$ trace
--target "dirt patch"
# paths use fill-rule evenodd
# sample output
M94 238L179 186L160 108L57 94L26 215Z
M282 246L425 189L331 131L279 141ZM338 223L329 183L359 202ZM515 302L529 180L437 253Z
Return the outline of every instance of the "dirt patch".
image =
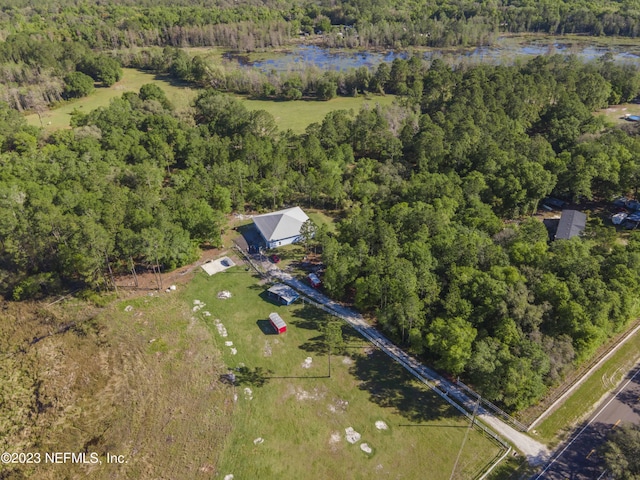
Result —
M171 285L185 285L192 279L196 270L204 264L215 260L226 255L237 265L243 261L233 254L233 251L227 248L223 249L214 248L203 250L199 259L195 262L172 271L162 273L158 276L150 267L148 270L142 270L138 267L135 278L132 274L123 274L116 276L116 283L120 294L125 294L136 296L145 291L154 290L164 290Z
M252 400L253 398L253 392L251 388L247 387L245 387L243 392L246 399L248 400Z
M312 364L312 357L307 357L302 364L301 363L302 368L308 369L311 368Z
M328 408L330 412L335 413L342 413L346 412L349 402L345 400L341 399L334 399L333 402L328 405Z
M354 444L360 440L361 436L361 434L356 431L351 427L347 427L345 430L345 438L349 443Z
M315 388L310 392L298 387L296 391L295 395L298 401L313 400L315 401L320 400L326 395L326 392L322 391L317 388Z
M375 425L378 430L388 430L388 426L384 421L380 420L379 420L375 422Z

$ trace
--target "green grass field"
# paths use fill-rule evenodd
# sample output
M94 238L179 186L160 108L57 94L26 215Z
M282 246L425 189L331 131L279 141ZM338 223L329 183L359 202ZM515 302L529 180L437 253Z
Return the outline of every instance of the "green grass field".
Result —
M367 479L374 477L449 479L468 424L459 414L382 353L372 349L345 324L343 334L348 347L345 353L331 355L331 377L329 377L329 358L320 326L331 319L324 312L301 304L286 307L273 304L265 295L266 285L260 285L258 279L240 266L210 277L198 273L183 296L189 302L198 300L207 304L198 314L199 321L205 322L216 337L226 363L238 375L234 395L233 429L227 438L217 472L221 476L232 474L237 478ZM453 478L464 479L476 477L501 451L497 446L475 430L471 430ZM274 335L269 331L268 316L270 312L278 312L289 326L286 334ZM345 431L350 426L363 436L353 445L345 440ZM232 299L222 300L215 297L220 290L230 290ZM375 421L384 421L389 427L388 431L376 429ZM373 451L369 454L360 449L360 443L367 443ZM216 319L223 325L227 336L221 337ZM304 368L307 357L312 359L309 368Z
M305 211L309 217L318 227L323 225L326 226L328 231L332 233L336 233L336 225L339 219L337 217L329 215L323 211L318 209L306 208Z
M144 72L134 69L124 68L122 80L107 88L97 88L92 95L66 103L59 107L42 114L42 120L45 130L50 131L69 127L70 115L75 108L87 113L97 108L107 106L112 98L119 97L124 93L128 91L138 92L142 85L150 83L159 85L165 92L168 98L177 109L187 107L198 91L186 86L177 85L169 81L167 77ZM40 121L37 114L26 115L27 123L40 128Z
M302 133L310 123L319 122L330 112L336 110L352 110L356 114L364 104L374 107L377 103L383 106L392 105L395 95L379 96L373 95L368 99L364 97L338 97L328 101L304 100L290 101L244 100L245 106L250 110L265 110L273 115L278 126L281 131L291 130L295 133Z
M108 88L97 88L93 94L84 98L65 103L59 107L42 114L42 125L46 131L52 131L63 128L69 128L70 115L76 108L84 112L89 112L97 108L107 106L112 98L119 97L125 92L130 91L138 92L141 86L148 83L156 84L164 90L168 98L177 109L188 107L199 91L186 85L179 85L173 82L166 76L161 76L125 67L122 80ZM326 102L301 100L288 102L278 101L255 100L239 97L249 110L266 110L274 116L276 123L282 132L290 129L296 133L303 133L307 126L314 122L320 122L331 111L341 109L357 111L364 105L390 105L396 96L388 96L373 96L369 99L362 97L339 97ZM42 126L38 114L30 114L26 116L28 124L38 127Z
M625 115L640 115L640 104L628 103L626 104L614 105L607 108L599 110L594 113L597 115L603 115L608 122L614 125L627 124L632 124L635 122L630 122L624 119Z
M541 440L553 445L559 443L579 421L586 417L595 407L596 403L609 391L615 388L640 357L640 335L637 334L629 340L568 398L563 405L552 413L536 428L537 434Z

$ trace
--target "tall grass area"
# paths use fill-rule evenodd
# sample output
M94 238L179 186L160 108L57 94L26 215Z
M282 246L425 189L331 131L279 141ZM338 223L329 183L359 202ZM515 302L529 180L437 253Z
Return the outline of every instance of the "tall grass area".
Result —
M214 471L231 425L231 388L217 380L224 371L220 352L210 329L194 317L185 298L178 293L148 296L145 291L141 297L117 302L101 312L75 299L54 306L7 303L0 326L0 394L0 447L2 451L39 453L54 452L97 453L103 464L47 463L24 465L4 465L0 477L49 479L74 478L208 478ZM123 456L125 464L106 464L106 453Z
M232 474L237 478L367 479L373 477L449 479L468 428L468 421L382 353L372 348L345 324L341 324L346 347L344 351L329 356L322 327L334 319L318 309L299 303L287 307L274 304L265 293L268 287L241 266L210 277L198 273L187 291L193 301L205 302L197 317L213 332L230 372L236 375L235 393L228 399L234 403L233 428L225 443L218 470L220 476ZM476 430L470 430L453 478L462 479L475 478L500 453L500 448ZM268 314L277 312L289 326L286 333L277 336L270 331ZM345 431L349 426L362 435L354 445L345 440ZM229 299L217 299L217 293L227 289L233 296ZM387 431L376 428L376 421L386 422ZM373 450L368 454L359 447L364 442Z
M598 401L621 382L626 374L637 362L640 357L640 334L636 334L630 339L597 370L556 410L549 415L536 429L538 436L544 441L550 444L558 444L575 427L578 422L586 418L594 409Z

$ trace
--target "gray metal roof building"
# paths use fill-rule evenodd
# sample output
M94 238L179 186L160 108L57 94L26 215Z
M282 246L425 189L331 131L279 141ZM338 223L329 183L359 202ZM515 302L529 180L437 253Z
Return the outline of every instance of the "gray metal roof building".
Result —
M301 227L309 218L299 206L253 217L254 223L265 241L268 248L274 248L299 241Z
M586 214L575 210L563 210L555 237L555 240L562 239L569 239L579 235L584 231L586 224Z
M286 285L278 283L279 284L275 284L270 288L267 291L270 297L278 299L281 303L285 305L289 305L299 298L299 294L292 288Z

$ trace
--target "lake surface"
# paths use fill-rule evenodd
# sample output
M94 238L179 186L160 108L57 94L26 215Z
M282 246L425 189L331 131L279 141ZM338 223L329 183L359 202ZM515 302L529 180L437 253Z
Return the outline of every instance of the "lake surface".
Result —
M507 37L499 37L494 45L478 47L474 49L440 49L414 50L428 60L441 58L451 64L468 63L512 64L518 59L525 59L554 53L566 55L573 54L586 62L597 59L610 52L615 61L622 63L632 63L640 66L640 42L636 44L614 45L590 43L587 39L579 41L569 41L565 39L535 39L518 43ZM310 45L303 45L284 51L271 54L269 59L252 59L251 55L227 53L223 57L245 66L252 66L265 71L297 71L312 66L325 70L334 70L341 71L364 66L370 68L376 67L380 62L391 62L396 58L407 58L412 54L408 51L366 51L331 49Z

